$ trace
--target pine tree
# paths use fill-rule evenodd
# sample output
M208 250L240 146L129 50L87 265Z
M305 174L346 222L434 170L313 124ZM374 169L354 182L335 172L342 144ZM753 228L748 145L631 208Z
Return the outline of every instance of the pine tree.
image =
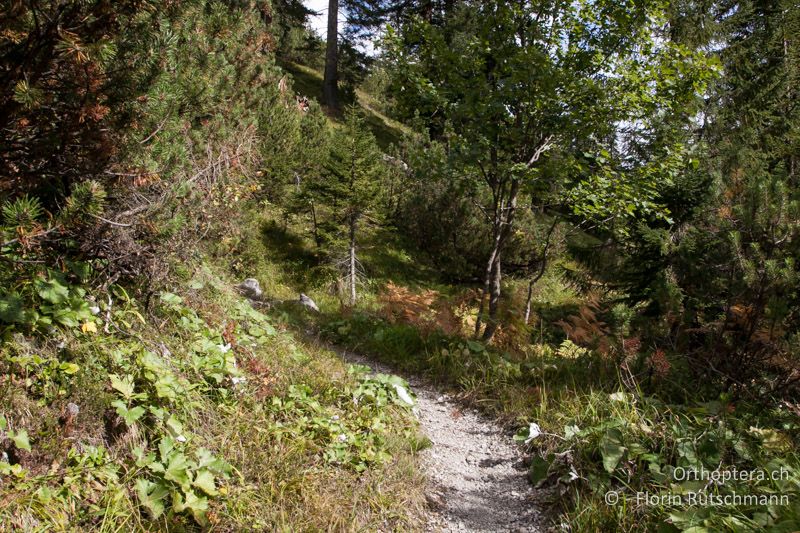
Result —
M314 199L323 204L331 211L334 219L346 228L348 253L347 260L347 281L350 305L355 305L357 297L357 238L361 221L379 204L380 181L385 172L383 160L374 138L355 109L351 108L347 110L344 127L333 132L329 156L323 176L310 184L310 193Z
M719 110L710 127L710 138L718 151L715 159L721 183L717 216L709 230L730 257L725 267L715 273L725 283L718 283L714 294L727 320L715 333L719 351L729 355L719 362L727 375L735 377L763 371L763 362L771 353L794 349L796 358L800 351L785 344L800 325L800 264L800 180L798 162L800 150L800 109L797 105L797 89L800 78L800 45L796 37L800 32L800 11L792 0L719 2L720 39L726 44L720 54L725 73L717 90Z

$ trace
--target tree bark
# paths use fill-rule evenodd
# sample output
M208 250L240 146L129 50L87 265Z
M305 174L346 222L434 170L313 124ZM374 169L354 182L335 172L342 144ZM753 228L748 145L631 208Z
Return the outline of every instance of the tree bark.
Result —
M310 203L310 209L312 217L313 229L313 237L317 248L321 248L321 241L318 228L318 224L316 212L316 207L313 199Z
M356 254L355 250L356 240L356 226L357 222L355 218L352 218L350 224L349 264L349 278L350 300L350 305L355 306L357 297L356 290L356 283L357 279L356 272Z
M537 274L529 280L524 317L524 321L526 325L529 323L532 299L532 290L535 285L543 276L547 266L549 249L551 244L551 239L560 219L556 216L548 231L539 263L539 268Z
M326 105L333 109L339 109L338 92L338 22L339 0L329 0L328 15L327 38L323 87L323 100Z
M501 283L502 279L501 268L501 256L499 252L495 259L491 273L489 297L489 315L482 338L485 342L490 342L494 335L498 327L497 315L498 315L501 292Z
M521 182L516 179L512 179L506 194L497 195L494 201L494 216L492 233L494 237L494 242L485 273L483 292L476 321L475 336L479 336L481 325L481 318L485 305L485 301L488 295L489 301L488 316L486 322L486 327L481 338L486 342L490 342L497 328L497 317L501 292L502 271L501 258L502 251L512 230L516 211ZM504 189L498 186L498 190Z
M527 292L525 309L524 314L524 322L526 325L529 323L531 311L532 299L532 290L535 282L532 278L529 282Z

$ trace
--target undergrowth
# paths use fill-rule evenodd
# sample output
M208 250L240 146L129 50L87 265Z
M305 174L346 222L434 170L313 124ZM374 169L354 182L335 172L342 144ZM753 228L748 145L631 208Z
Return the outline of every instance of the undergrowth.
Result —
M494 415L519 430L517 438L529 454L529 479L547 495L551 517L557 526L574 531L796 531L800 523L800 444L797 440L800 412L795 404L722 395L703 383L688 391L673 380L687 362L675 354L648 351L630 332L630 311L620 304L607 311L595 298L580 299L549 273L534 305L534 327L525 330L533 342L524 351L491 346L470 339L468 333L443 327L448 321L439 306L441 298L457 304L459 287L443 288L422 264L408 270L403 285L395 285L382 272L380 260L364 266L375 275L357 308L343 307L325 278L306 279L304 289L314 296L322 309L321 315L301 314L293 302L277 302L271 313L276 320L298 330L312 328L327 341L370 355L403 370L424 375L456 391L463 400ZM243 268L265 276L268 285L276 282L269 275L282 276L280 262L260 256ZM241 242L255 251L261 245L257 237L244 235ZM296 235L293 247L297 251L313 249ZM401 250L382 249L376 257L390 257ZM598 344L597 335L608 337ZM387 289L396 299L386 298Z
M379 527L413 528L421 505L414 455L420 443L409 405L397 391L408 386L400 378L366 373L363 368L345 366L335 355L319 347L296 342L290 333L279 331L272 320L240 298L210 269L199 264L196 269L175 268L187 275L146 309L119 285L91 294L77 280L51 272L34 281L30 299L17 302L33 318L28 325L5 322L0 358L5 369L1 395L4 456L0 464L3 497L0 522L14 528L29 530L59 528L144 530L207 527L230 529L372 529Z

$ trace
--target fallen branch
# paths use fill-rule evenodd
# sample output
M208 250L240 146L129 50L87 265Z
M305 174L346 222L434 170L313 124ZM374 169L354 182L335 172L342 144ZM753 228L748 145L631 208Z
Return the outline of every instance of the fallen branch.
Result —
M62 229L60 224L49 229L36 234L30 236L29 239L33 239L42 237L47 235L57 230ZM0 244L0 248L19 242L19 238L15 238Z
M133 224L129 224L112 221L97 215L92 214L91 216L103 222L114 226L123 227L131 227L132 225Z

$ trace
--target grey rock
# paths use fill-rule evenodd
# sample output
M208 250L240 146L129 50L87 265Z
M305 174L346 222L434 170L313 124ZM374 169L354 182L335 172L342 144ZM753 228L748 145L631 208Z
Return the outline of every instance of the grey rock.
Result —
M69 416L73 417L77 416L80 412L80 409L78 405L74 403L70 402L69 402L66 407L66 412Z
M259 281L253 278L248 278L238 285L237 284L237 289L246 297L252 300L259 300L262 296L263 293L260 287Z
M312 310L318 313L321 312L313 300L305 294L301 293L299 300L300 304L307 308L307 309Z

